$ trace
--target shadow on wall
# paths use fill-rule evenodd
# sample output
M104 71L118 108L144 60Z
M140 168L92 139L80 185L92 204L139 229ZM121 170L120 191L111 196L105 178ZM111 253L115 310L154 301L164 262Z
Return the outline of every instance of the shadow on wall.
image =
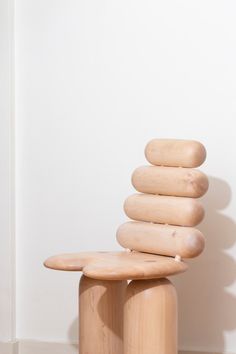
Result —
M231 190L229 185L225 181L212 177L209 178L210 186L208 192L202 201L206 210L205 220L199 225L199 229L203 232L206 237L206 248L202 255L196 260L188 261L189 265L188 272L179 277L175 277L175 283L177 287L179 296L179 323L180 341L181 349L190 349L208 350L222 352L225 348L224 332L231 331L236 328L236 297L231 293L229 288L235 280L236 261L226 252L236 243L236 223L230 218L223 214L223 210L229 205L231 198Z

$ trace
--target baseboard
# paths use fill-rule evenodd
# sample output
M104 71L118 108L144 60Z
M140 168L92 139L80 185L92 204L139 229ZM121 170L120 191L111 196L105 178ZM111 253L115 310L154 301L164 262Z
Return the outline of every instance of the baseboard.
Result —
M47 342L32 340L18 340L14 342L0 342L0 354L66 354L78 354L78 348L77 344L69 343L65 343Z
M18 349L19 347L19 349L17 354L55 354L78 354L78 346L74 343L63 343L45 342L30 340L20 340L19 343Z
M13 341L15 342L0 342L0 354L18 354L18 341Z
M47 342L32 340L17 340L19 341L4 343L0 341L0 354L66 354L78 354L77 343L63 343ZM225 353L208 352L202 351L198 351L180 350L178 354L227 354Z
M178 354L225 354L223 353L210 352L200 351L202 352L196 351L179 351Z
M221 352L223 353L216 352L214 350L214 352L198 351L185 350L181 350L177 353L180 354L227 354L225 353Z

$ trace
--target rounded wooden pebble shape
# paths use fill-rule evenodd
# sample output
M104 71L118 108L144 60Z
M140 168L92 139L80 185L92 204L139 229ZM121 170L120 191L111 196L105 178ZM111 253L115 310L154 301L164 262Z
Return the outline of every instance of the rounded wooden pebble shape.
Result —
M151 254L136 252L129 252L123 251L121 252L84 252L72 254L67 254L54 256L45 261L44 265L49 268L57 270L70 271L82 271L87 277L104 280L118 280L141 279L161 278L176 274L183 272L187 269L186 263L182 261L176 261L173 257L169 257Z
M47 268L64 271L82 271L84 267L85 266L91 262L95 260L102 259L104 258L104 254L106 254L109 252L82 252L78 253L61 254L53 256L52 256L45 260L44 265Z
M141 222L127 222L120 226L117 231L117 240L121 246L132 250L175 257L177 255L178 255L184 258L190 258L198 256L203 251L205 243L205 239L202 233L198 230L190 227L186 227L156 224Z
M161 196L157 195L145 194L134 194L127 198L124 204L124 209L127 216L133 220L150 222L176 225L183 226L195 226L203 220L204 214L204 210L201 203L195 199L183 197Z
M148 279L161 278L180 273L187 269L186 263L177 261L172 257L161 256L152 254L136 252L120 252L117 256L109 259L100 260L96 262L92 262L83 268L83 273L88 277L104 280L120 280L143 279Z
M133 172L132 179L132 183L135 189L140 192L145 193L158 194L163 195L176 196L191 197L196 198L200 197L205 194L208 188L208 180L206 175L200 171L195 169L185 168L170 167L154 166L143 166L138 168Z
M127 281L103 281L89 278L82 276L80 281L79 294L79 354L119 354L123 352L123 310L125 294L127 285Z
M147 159L151 164L155 165L175 167L183 167L192 168L200 166L205 160L206 156L206 151L204 146L200 142L189 140L167 139L152 139L147 145L145 149L145 155Z
M178 350L177 341L177 299L176 290L169 280L165 279L158 280L134 281L130 282L127 288L124 310L124 349L123 354L177 354Z

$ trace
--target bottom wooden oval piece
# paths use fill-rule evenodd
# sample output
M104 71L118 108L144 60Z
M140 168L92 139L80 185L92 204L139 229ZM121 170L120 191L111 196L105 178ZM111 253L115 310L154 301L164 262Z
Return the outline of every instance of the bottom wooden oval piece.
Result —
M204 250L205 240L203 234L198 230L194 228L177 226L165 225L142 222L127 222L119 227L117 234L117 241L125 248L142 252L173 256L179 255L184 258L190 258L198 256Z
M89 252L73 254L69 254L54 256L45 261L45 266L52 269L68 271L82 271L88 277L96 279L110 280L150 279L161 278L177 274L183 272L188 268L185 262L176 260L172 257L161 256L152 254L137 252L128 252L124 251L122 252Z

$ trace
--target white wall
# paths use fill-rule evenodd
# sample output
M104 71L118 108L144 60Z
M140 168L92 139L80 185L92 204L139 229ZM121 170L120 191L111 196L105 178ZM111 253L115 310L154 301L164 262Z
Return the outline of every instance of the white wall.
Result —
M235 215L236 163L235 153L236 85L236 26L235 19L236 5L233 0L175 1L123 1L104 1L18 0L16 9L17 137L17 337L53 341L76 341L77 291L79 275L50 271L42 267L43 260L51 254L83 250L116 249L115 230L125 219L122 209L123 200L131 192L130 175L135 167L144 163L143 148L147 141L154 137L175 137L201 140L208 148L208 162L203 168L211 177L211 187L205 202L207 209L206 221L200 226L206 233L208 241L205 254L191 264L190 271L176 280L180 299L180 347L215 351L236 352L236 285L235 281L236 235Z
M12 203L14 196L14 174L12 170L13 164L13 123L12 119L13 113L13 51L13 19L12 2L10 1L0 1L0 93L0 246L0 331L0 341L6 342L12 340L14 336L14 203Z

